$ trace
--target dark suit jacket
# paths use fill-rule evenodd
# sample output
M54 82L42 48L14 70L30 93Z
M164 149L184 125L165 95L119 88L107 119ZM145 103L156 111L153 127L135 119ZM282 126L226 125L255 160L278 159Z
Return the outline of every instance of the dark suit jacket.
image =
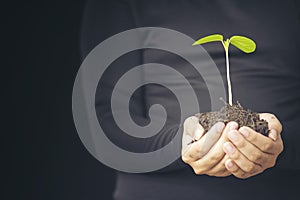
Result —
M250 56L242 53L234 48L230 48L230 56L234 101L239 101L245 107L258 112L270 112L275 114L283 124L283 130L282 135L285 148L274 168L270 169L259 175L245 180L238 179L232 176L224 178L194 175L192 170L179 159L170 166L160 171L144 174L130 174L118 172L117 184L114 195L117 200L142 199L249 199L295 199L299 198L300 174L300 134L298 126L300 122L300 16L299 3L295 0L278 1L200 0L162 0L158 1L142 0L130 0L100 1L95 0L88 2L83 23L81 46L83 58L98 44L109 37L122 31L139 27L164 27L179 31L195 39L214 33L221 33L227 38L236 34L249 36L257 42L257 51ZM137 90L131 101L132 116L139 124L147 124L147 109L156 102L164 105L169 115L174 116L169 120L164 128L157 136L150 139L139 139L119 133L112 118L110 107L110 98L113 84L129 69L139 64L152 62L165 64L184 71L189 78L197 82L195 90L203 97L199 103L203 111L209 111L209 101L207 88L203 84L203 79L194 76L189 70L188 63L172 53L153 49L145 49L131 52L121 57L113 64L99 84L105 86L96 95L96 107L99 120L113 142L125 149L137 152L146 152L160 148L169 142L174 135L175 131L170 131L170 127L178 125L179 115L176 108L176 99L167 89L155 84L145 86ZM217 65L226 85L226 74L223 48L218 43L212 43L204 46Z

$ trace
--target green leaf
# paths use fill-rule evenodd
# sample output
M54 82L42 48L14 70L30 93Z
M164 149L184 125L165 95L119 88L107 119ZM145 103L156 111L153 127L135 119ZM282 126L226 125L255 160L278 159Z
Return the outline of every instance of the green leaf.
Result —
M256 47L256 45L254 41L246 37L242 36L232 36L230 39L230 43L239 49L246 53L251 53L255 51Z
M215 35L210 35L202 38L193 43L193 46L206 43L210 42L221 41L222 43L223 39L223 36L219 34L213 34Z

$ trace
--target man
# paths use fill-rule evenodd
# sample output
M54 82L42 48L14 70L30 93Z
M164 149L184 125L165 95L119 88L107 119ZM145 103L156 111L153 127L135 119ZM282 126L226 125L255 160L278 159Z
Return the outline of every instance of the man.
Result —
M168 167L157 172L142 174L133 174L118 172L116 189L114 195L116 200L143 199L282 199L299 199L298 188L300 184L300 137L298 127L300 120L300 79L299 75L300 65L300 38L300 14L298 1L277 1L199 0L195 1L177 0L144 1L140 0L122 0L106 2L96 0L88 2L83 25L82 38L83 56L87 55L95 46L107 38L122 31L139 27L165 27L184 33L195 39L214 33L223 33L226 38L236 34L251 36L258 44L257 50L251 57L236 52L234 48L230 49L232 67L231 72L232 76L234 99L240 101L243 106L262 113L261 117L269 121L270 134L266 137L247 127L239 127L234 121L227 124L218 123L205 134L196 117L191 116L185 121L183 137L182 154L183 163L180 159ZM201 108L208 112L211 104L206 97L208 92L201 79L195 77L185 61L167 52L150 49L145 50L132 52L115 62L100 84L106 92L96 95L96 108L99 113L98 118L104 129L109 131L111 140L125 149L137 152L145 152L158 149L170 142L176 131L172 131L172 127L178 123L178 114L175 101L165 88L156 85L146 86L136 91L131 107L134 111L133 118L142 125L147 124L147 111L150 106L157 102L165 105L168 113L175 118L168 123L167 127L151 140L137 140L131 137L117 134L118 130L113 124L112 114L109 110L112 84L124 72L133 66L143 63L163 63L182 71L192 80L197 82L197 93L202 95ZM224 54L222 47L215 44L207 44L205 47L217 65L221 74L225 77ZM188 145L187 139L196 138L197 142Z

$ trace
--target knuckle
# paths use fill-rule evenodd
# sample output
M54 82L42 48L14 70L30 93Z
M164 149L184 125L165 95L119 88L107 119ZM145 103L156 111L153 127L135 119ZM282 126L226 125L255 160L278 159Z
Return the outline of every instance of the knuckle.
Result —
M275 117L276 119L276 123L277 121L276 126L277 124L277 129L278 133L281 133L282 131L282 125L279 120Z
M275 157L273 160L272 158L268 164L267 163L267 168L271 168L275 166L276 162L276 161Z
M193 168L195 174L199 175L203 174L203 170L199 168Z
M253 173L255 170L255 165L254 164L250 164L245 167L245 171L249 173Z
M270 165L270 167L274 167L276 163L275 159L274 161L273 159Z
M265 152L269 152L272 147L272 143L270 142L265 143L262 147L262 150Z
M245 174L242 175L238 178L243 179L247 179L249 177Z
M208 161L199 160L197 161L196 161L192 164L194 165L194 169L198 170L197 171L197 174L204 174L204 172L208 171L210 168L210 164L206 162Z
M253 134L252 131L248 130L248 134L246 138L248 138L246 139L252 142L254 142L258 140L257 137L258 137L257 134Z
M223 174L221 175L228 173L229 173L226 169L225 167L225 169L221 168L217 169L219 170L216 170L215 174Z
M238 173L234 174L237 178L244 179L246 178L246 174L243 172Z
M240 169L239 167L234 167L233 169L229 169L229 171L234 174L235 174L239 173Z
M219 161L222 157L223 155L223 153L219 153L221 152L217 153L216 153L213 155L212 156L210 160L213 162Z
M262 157L262 154L258 152L253 152L249 157L250 160L253 161L261 161Z
M231 175L232 174L228 171L226 171L220 176L222 177L226 177Z
M189 163L189 160L187 156L186 155L182 155L182 157L181 157L183 162L188 163Z
M280 146L279 150L279 154L283 152L284 149L283 146Z
M282 140L281 140L279 144L279 154L283 152L284 148Z
M239 152L235 150L230 156L230 158L234 160L238 160L240 157L240 156Z
M239 139L239 140L235 142L235 145L239 147L240 148L244 148L246 145L246 143L244 139Z
M278 121L279 122L278 125L279 129L279 133L281 133L283 128L281 123Z

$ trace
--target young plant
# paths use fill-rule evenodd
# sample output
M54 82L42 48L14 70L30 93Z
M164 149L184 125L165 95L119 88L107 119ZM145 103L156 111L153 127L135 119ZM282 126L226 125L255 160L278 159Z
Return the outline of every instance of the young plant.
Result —
M246 37L242 36L233 36L229 39L223 40L223 36L219 34L214 34L202 38L193 43L193 46L202 44L210 42L220 41L222 43L225 50L226 58L226 67L227 75L228 93L228 97L229 103L232 107L232 93L230 77L229 57L229 45L231 44L246 53L251 53L255 51L256 47L256 45L254 41Z

